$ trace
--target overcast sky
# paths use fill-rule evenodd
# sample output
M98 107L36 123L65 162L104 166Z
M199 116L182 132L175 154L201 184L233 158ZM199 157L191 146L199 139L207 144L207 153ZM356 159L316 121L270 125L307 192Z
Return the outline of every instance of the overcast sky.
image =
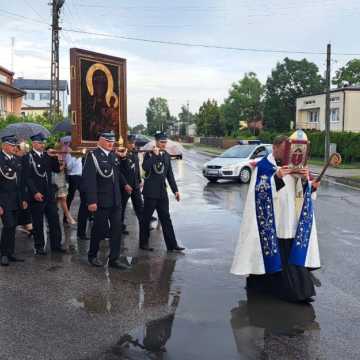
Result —
M61 16L63 28L149 39L218 45L233 47L317 52L326 50L326 44L331 41L334 53L360 53L358 34L360 7L360 0L187 0L183 1L147 0L66 0ZM211 97L222 103L232 82L239 80L245 72L254 71L264 83L274 66L286 56L296 59L307 58L318 65L321 72L325 72L325 55L307 55L262 53L163 45L64 32L61 36L61 79L69 79L69 48L77 47L126 58L128 62L128 119L130 126L145 121L145 109L150 98L156 96L167 97L172 115L177 115L182 105L189 101L191 111L196 112L203 101ZM15 37L15 53L14 70L17 76L46 79L50 78L50 58L51 36L49 26L44 23L51 23L49 0L0 0L0 65L11 69L11 37ZM333 72L355 56L333 55ZM23 19L4 13L4 9L40 22Z

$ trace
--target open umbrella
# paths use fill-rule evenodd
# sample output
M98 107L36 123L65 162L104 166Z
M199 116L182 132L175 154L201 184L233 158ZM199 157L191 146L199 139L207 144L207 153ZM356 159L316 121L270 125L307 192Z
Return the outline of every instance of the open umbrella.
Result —
M58 132L63 132L69 135L71 134L72 130L72 126L69 120L65 120L56 124L52 131L54 133Z
M170 140L168 140L165 148L168 153L173 156L182 156L184 149L182 145L174 141ZM153 140L152 140L142 147L140 150L144 150L147 151L152 150L155 145L155 141Z
M50 132L46 128L41 125L36 123L26 122L19 122L21 123L16 123L10 124L6 127L4 129L0 130L0 137L11 135L16 135L19 141L27 140L32 136L36 134L41 133L46 137L50 136Z

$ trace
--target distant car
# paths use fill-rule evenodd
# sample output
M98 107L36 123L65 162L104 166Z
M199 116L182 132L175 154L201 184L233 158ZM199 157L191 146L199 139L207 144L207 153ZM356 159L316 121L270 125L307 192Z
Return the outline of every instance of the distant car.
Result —
M218 157L211 160L204 164L203 169L203 176L211 182L216 182L220 179L238 180L242 183L247 183L250 181L252 172L250 164L251 160L259 159L271 153L272 151L272 144L259 144L261 145L252 144L250 145L236 145L230 148Z
M135 145L137 149L141 148L142 147L151 141L150 139L143 135L139 134L135 135Z

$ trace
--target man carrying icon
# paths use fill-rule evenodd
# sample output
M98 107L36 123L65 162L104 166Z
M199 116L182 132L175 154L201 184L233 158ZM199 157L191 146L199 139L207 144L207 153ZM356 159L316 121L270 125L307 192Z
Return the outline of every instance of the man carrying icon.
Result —
M143 220L141 224L140 235L140 247L142 250L153 251L153 249L149 246L150 224L152 216L155 210L157 211L162 228L167 249L169 252L178 251L183 251L185 248L179 246L176 239L169 211L169 201L166 182L167 181L177 201L180 201L180 194L174 176L172 168L170 155L166 152L167 136L165 132L156 132L155 139L156 144L152 152L145 154L142 166L145 172L145 176L143 192L144 200L144 207Z
M88 260L91 265L97 267L103 266L103 263L97 258L100 241L109 236L109 224L110 226L110 250L108 263L110 267L122 270L129 269L129 265L120 260L120 252L122 236L122 204L121 193L122 189L130 193L132 192L131 186L127 183L120 170L120 163L114 151L115 135L113 132L105 132L100 134L97 144L97 149L88 153L84 165L82 177L82 184L89 212L94 214L94 222L91 233L90 246L88 254Z

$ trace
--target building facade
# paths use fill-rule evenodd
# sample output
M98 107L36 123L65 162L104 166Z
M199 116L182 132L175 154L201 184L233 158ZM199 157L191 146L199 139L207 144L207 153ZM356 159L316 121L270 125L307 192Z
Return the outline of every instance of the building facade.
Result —
M330 103L330 131L345 131L360 132L360 87L346 87L344 88L331 90ZM315 95L297 98L296 105L296 128L308 129L325 130L326 104L326 94Z
M50 107L50 94L51 84L50 80L27 79L19 78L14 81L16 87L26 92L21 110L22 115L41 115L49 111ZM68 116L68 97L69 93L67 81L65 80L60 80L59 85L60 90L59 94L60 100L60 110L65 118Z
M8 115L13 114L18 116L21 114L22 100L25 92L19 89L14 85L14 81L13 79L14 73L0 66L0 117L4 117Z

